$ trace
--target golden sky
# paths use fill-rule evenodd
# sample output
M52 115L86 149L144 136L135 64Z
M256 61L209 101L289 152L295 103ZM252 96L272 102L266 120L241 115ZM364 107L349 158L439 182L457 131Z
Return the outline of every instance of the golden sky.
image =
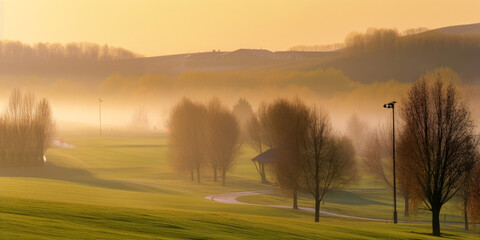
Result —
M76 42L85 41L124 47L148 56L190 52L210 51L216 49L227 51L243 48L264 48L272 50L285 50L294 45L311 45L341 42L351 32L364 32L368 27L385 28L395 28L401 31L406 29L420 27L435 28L445 26L480 22L480 0L345 0L155 0L0 0L0 38L23 41L28 43L43 42Z

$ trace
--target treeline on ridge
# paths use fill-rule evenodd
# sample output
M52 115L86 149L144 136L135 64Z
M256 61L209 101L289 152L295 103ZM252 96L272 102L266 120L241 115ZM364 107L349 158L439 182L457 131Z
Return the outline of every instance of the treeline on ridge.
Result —
M119 47L114 47L106 45L107 44L101 46L97 44L84 42L63 44L57 43L37 43L32 45L16 41L0 40L0 61L49 61L53 62L58 61L103 61L128 59L140 57L140 55L129 50Z

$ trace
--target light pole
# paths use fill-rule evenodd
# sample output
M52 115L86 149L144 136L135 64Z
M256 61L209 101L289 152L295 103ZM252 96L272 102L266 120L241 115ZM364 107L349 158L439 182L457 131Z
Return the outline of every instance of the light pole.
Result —
M396 101L393 101L389 103L383 105L384 108L391 108L392 110L392 114L393 122L392 129L393 143L392 147L393 151L393 187L394 205L394 212L393 221L395 225L397 222L397 218L396 199L396 180L395 161L395 114L394 112Z
M102 132L101 119L101 104L103 101L100 97L99 100L99 128L100 136L102 136Z

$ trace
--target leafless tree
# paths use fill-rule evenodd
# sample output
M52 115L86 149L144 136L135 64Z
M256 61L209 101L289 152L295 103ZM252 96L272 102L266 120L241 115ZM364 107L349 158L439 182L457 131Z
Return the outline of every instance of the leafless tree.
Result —
M345 137L340 138L333 135L327 112L313 108L310 113L308 123L308 128L305 141L302 141L303 145L303 156L301 165L303 176L302 188L312 194L315 200L315 222L319 222L320 203L327 192L337 185L347 181L352 175L352 171L354 164L354 149L351 141Z
M349 119L347 122L346 132L346 136L350 138L351 139L355 149L357 153L362 154L365 146L365 141L369 131L369 127L367 123L359 118L357 114L353 114Z
M403 103L402 111L403 127L399 145L399 162L403 160L403 164L407 169L419 190L415 192L432 213L432 231L435 236L440 236L440 224L439 217L442 206L454 196L460 190L469 170L473 167L477 141L477 137L473 134L474 125L467 107L460 99L450 74L444 70L426 73L420 77L413 85Z
M0 162L4 165L16 166L37 165L44 163L44 156L53 136L55 123L53 119L52 112L48 101L44 99L37 101L32 93L24 94L16 88L12 93L6 110L0 118Z
M131 126L138 129L147 129L149 124L148 111L143 107L138 107L134 112L132 116Z
M293 208L298 209L297 198L297 193L300 189L301 173L301 164L303 141L305 141L305 135L307 132L309 112L305 104L298 99L294 101L289 101L285 99L278 99L266 107L262 113L262 121L265 126L266 134L272 141L272 147L278 148L278 157L272 166L278 182L281 188L292 192L293 196Z
M472 222L479 223L480 221L480 180L479 182L480 176L480 163L477 162L477 163L470 175L470 178L468 194L467 209L466 216L470 214L471 220Z
M371 131L365 140L364 157L364 163L367 171L368 171L376 178L384 182L386 186L393 190L392 141L392 124L388 125L379 125L378 128ZM409 170L403 166L401 161L396 166L397 192L403 196L405 207L404 215L409 217L410 201L410 192L412 188L412 180L405 172ZM396 133L397 137L400 134Z
M218 98L214 98L210 100L207 109L206 145L206 150L214 175L214 182L217 182L217 169L222 174L222 185L225 186L226 173L232 168L234 159L240 148L240 127L234 115L226 106L222 105Z
M197 182L200 183L200 172L205 159L205 135L206 113L206 107L202 104L194 102L184 97L173 109L170 118L168 122L168 126L170 130L169 143L169 154L174 166L179 170L184 171L190 171L192 182L194 179L194 170L197 175Z
M261 124L257 116L257 114L253 114L247 125L247 141L252 148L259 154L262 154L264 149L263 146L263 141ZM264 162L259 162L258 165L259 166L255 165L258 172L261 177L261 183L267 183L265 184L271 183L267 180L266 175L266 167Z
M241 131L242 135L245 136L248 134L247 125L249 121L252 117L253 116L253 112L252 108L250 104L247 100L246 98L240 98L238 102L233 106L233 113L237 120L239 124Z

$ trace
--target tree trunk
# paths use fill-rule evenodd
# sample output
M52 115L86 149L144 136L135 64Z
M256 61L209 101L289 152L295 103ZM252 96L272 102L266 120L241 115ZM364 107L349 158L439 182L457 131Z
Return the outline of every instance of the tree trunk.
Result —
M436 205L432 204L432 234L435 236L440 236L440 222L439 217L440 219L440 211L441 207Z
M213 178L214 182L217 182L217 170L215 166L213 169L214 175L213 173Z
M200 166L201 165L197 164L197 169L196 167L197 173L197 182L200 183Z
M315 222L319 222L319 218L320 206L320 199L317 197L315 197Z
M263 183L267 183L266 176L265 177L264 163L259 163L259 166L261 178L261 182Z
M223 169L222 174L222 186L225 186L226 174L226 173Z
M404 216L407 217L409 216L409 197L408 195L404 197L405 201L405 211Z
M467 201L465 199L464 204L464 214L465 226L465 230L467 231L469 230L468 217L467 205Z
M191 169L191 180L193 183L194 179L194 171L195 170Z
M297 198L297 191L295 188L293 191L293 209L298 209Z

